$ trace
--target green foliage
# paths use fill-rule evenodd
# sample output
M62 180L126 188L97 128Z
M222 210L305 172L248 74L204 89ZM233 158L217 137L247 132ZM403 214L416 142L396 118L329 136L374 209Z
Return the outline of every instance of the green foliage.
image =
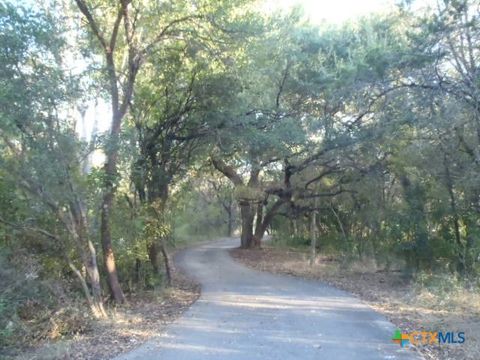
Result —
M172 200L174 201L174 235L175 244L180 246L198 241L203 241L219 237L228 236L228 211L230 211L232 232L238 229L238 216L232 188L230 184L224 180L216 178L212 175L213 180L204 180L209 174L200 173L196 176L192 176L182 187Z
M160 201L156 201L149 204L144 210L146 214L145 220L144 231L145 235L148 240L152 241L156 239L162 239L167 240L171 237L173 232L172 225L172 220L169 212L165 209L164 204Z
M105 54L96 36L69 18L73 9L55 3L46 10L33 10L0 2L0 226L2 271L9 284L3 285L0 300L0 336L2 345L11 344L24 329L19 313L36 307L30 299L40 297L42 315L58 306L50 290L51 279L66 279L73 294L79 293L71 267L85 265L85 249L99 248L101 207L105 194L106 172L96 167L85 173L85 161L95 146L109 152L118 148L118 169L109 175L117 191L110 218L112 241L122 286L132 291L155 287L163 281L152 271L152 244L159 240L172 247L194 239L207 239L240 230L240 204L246 221L272 231L277 241L289 246L307 247L311 244L311 222L315 211L318 251L339 254L347 260L372 256L383 268L401 268L410 276L415 276L421 286L446 289L450 285L442 279L424 275L438 272L456 275L460 286L480 273L479 101L480 17L474 10L479 2L440 2L441 10L415 17L407 8L342 24L315 26L303 23L298 12L267 17L257 12L249 1L201 1L193 8L190 1L160 2L135 0L128 5L135 19L136 33L129 41L122 23L112 60L117 67L114 81L97 54ZM117 145L108 134L99 134L89 145L79 140L72 111L95 93L104 98L117 85L120 98L129 92L129 74L134 77ZM108 39L117 17L118 3L96 0L86 2L103 35ZM20 284L11 271L10 257L18 251L39 265L39 277ZM73 71L67 63L72 53L85 55L86 69ZM171 24L160 40L154 37L164 24ZM102 281L107 278L105 269L100 265ZM125 61L133 51L135 62ZM77 319L73 308L67 317Z
M6 350L16 346L25 346L46 339L54 340L75 335L90 330L90 317L85 317L85 309L79 308L75 298L76 293L70 292L67 284L63 278L56 278L40 264L41 258L18 254L14 257L5 255L5 248L0 248L0 287L2 291L0 298L0 345ZM15 259L14 263L9 257Z

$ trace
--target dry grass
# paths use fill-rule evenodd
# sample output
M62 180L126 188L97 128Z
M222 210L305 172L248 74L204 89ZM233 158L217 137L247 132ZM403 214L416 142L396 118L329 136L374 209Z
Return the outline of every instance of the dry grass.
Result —
M165 326L177 318L197 300L200 294L200 287L177 272L174 272L174 286L162 292L146 292L129 297L127 305L114 309L109 309L110 315L108 320L94 322L89 330L78 334L65 341L45 341L40 345L30 349L24 350L22 354L11 358L19 360L40 360L69 359L76 360L93 359L97 360L110 359L114 356L134 348L160 333Z
M376 310L384 314L387 318L404 331L426 330L433 331L465 331L467 341L461 345L445 345L433 347L422 346L418 349L426 359L444 360L455 359L476 360L480 358L480 292L466 289L448 277L424 276L424 280L416 283L406 281L399 272L383 272L376 267L374 262L367 260L350 264L347 268L333 257L325 256L318 256L314 265L309 267L307 253L293 249L267 247L260 250L232 250L231 255L241 262L255 269L320 280L357 295Z

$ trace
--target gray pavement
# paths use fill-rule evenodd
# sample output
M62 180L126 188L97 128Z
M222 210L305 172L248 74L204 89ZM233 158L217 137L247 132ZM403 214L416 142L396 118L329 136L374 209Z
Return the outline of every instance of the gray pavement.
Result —
M151 340L140 347L115 359L119 360L156 359L162 360L239 359L245 360L266 359L276 360L303 359L348 360L405 359L422 359L411 350L404 349L390 341L395 327L379 314L350 294L319 282L255 271L235 262L228 254L227 249L238 246L239 240L228 239L184 250L175 259L177 266L202 284L202 296L179 320L169 326L156 338Z

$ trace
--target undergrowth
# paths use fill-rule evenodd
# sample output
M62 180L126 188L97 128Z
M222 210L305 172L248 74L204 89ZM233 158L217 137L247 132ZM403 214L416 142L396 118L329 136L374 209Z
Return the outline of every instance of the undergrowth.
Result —
M70 285L67 280L51 278L42 276L41 265L35 262L34 258L17 256L13 262L6 255L0 255L0 262L0 358L12 356L26 348L34 346L43 341L50 341L68 338L78 334L87 332L91 330L92 320L80 297L74 290L70 289Z

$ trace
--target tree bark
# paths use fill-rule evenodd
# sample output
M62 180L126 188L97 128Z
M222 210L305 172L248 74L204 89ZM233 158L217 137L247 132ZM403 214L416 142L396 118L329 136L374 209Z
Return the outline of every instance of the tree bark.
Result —
M75 265L70 261L68 261L68 265L80 281L81 285L90 308L93 314L97 318L105 318L107 317L100 294L96 291L92 291L91 295L85 278ZM93 284L91 280L92 290L94 284L96 288L100 289L99 276L98 281ZM97 276L98 274L98 268L97 270ZM92 278L89 279L92 280Z
M166 247L163 239L161 239L160 242L160 247L161 251L164 261L166 274L167 280L167 286L172 286L172 281L171 268L170 261Z
M241 240L241 248L248 248L252 247L253 239L253 227L254 213L251 205L247 203L240 203L242 223Z
M89 280L92 294L90 298L87 295L87 301L91 302L91 306L95 316L106 317L106 314L103 305L100 277L97 261L95 248L92 242L88 237L88 223L87 214L83 200L78 197L72 184L70 185L74 199L69 203L70 216L64 218L65 223L76 243L79 254L86 271L87 276ZM76 273L74 264L68 260L70 267L81 281L84 280L84 277L80 272ZM82 288L86 284L82 284Z
M101 237L104 265L107 272L107 277L110 293L115 302L122 303L126 300L119 281L116 265L111 236L110 223L111 210L116 189L115 182L117 175L118 145L121 128L121 123L127 109L120 111L118 107L118 99L112 99L112 107L113 115L109 143L106 151L105 178L104 187L105 191L101 209Z
M112 298L118 303L124 302L125 298L119 282L111 239L110 218L115 191L115 182L118 152L118 143L122 120L126 113L131 100L136 77L141 64L141 60L132 42L132 30L130 26L129 1L122 1L108 41L84 0L75 0L77 6L86 19L92 32L99 42L104 54L106 62L106 67L110 89L112 112L112 122L109 143L106 149L106 155L104 193L101 209L101 238L104 264L107 271L107 279ZM115 49L119 32L118 32L122 19L125 27L125 38L128 49L128 67L126 71L126 80L122 90L122 99L120 99L120 92L118 87L117 68L115 64Z
M102 316L107 316L103 308L103 304L101 287L100 278L98 267L96 259L96 254L93 247L93 244L88 239L88 250L86 258L84 259L84 263L90 282L92 294L95 306L98 308Z
M253 243L255 247L261 247L261 242L266 232L278 210L284 203L283 199L278 199L268 211L267 211L260 222L257 217L257 225L255 229L255 233L253 239ZM262 208L261 214L263 214L263 204L261 204Z
M108 194L105 194L102 206L101 217L101 238L103 254L104 265L107 272L107 277L110 293L115 302L122 303L125 301L125 297L120 285L115 260L111 239L110 224L110 215L113 198L113 190L107 190Z

